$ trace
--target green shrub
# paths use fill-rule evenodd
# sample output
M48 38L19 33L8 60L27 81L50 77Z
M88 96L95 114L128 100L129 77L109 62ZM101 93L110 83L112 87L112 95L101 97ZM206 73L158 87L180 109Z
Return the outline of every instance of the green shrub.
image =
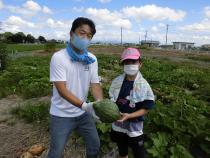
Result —
M21 95L25 98L31 98L45 96L50 94L51 90L51 86L48 78L47 77L43 77L39 79L32 79L34 78L23 80L21 80L19 84L20 84L20 91Z
M151 49L148 45L144 44L146 45L141 45L140 44L139 49L143 49L147 50Z
M56 43L52 42L49 42L45 44L45 51L49 53L51 53L55 52L56 48Z
M5 70L6 69L8 56L7 51L7 45L4 43L0 42L0 70Z
M48 123L49 119L49 103L47 102L43 102L31 103L29 102L22 105L17 106L19 107L15 107L11 109L11 114L15 115L17 118L25 120L28 123Z

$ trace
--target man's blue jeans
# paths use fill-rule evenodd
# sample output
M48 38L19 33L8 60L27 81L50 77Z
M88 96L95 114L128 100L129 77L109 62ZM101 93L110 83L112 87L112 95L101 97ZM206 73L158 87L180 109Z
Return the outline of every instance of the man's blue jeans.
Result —
M59 117L51 115L50 129L51 139L50 149L48 154L48 158L61 158L64 150L65 145L70 135L74 129L82 136L85 141L87 158L88 157L96 157L99 151L100 143L99 137L96 129L94 119L86 112L80 116L71 118L61 117Z

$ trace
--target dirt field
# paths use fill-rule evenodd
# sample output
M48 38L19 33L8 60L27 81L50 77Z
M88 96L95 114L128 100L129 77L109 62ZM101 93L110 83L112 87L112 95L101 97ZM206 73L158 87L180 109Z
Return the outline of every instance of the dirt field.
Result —
M48 100L48 102L50 98L48 97L37 98L28 100L24 100L19 97L14 95L15 96L9 96L6 98L0 100L0 147L1 145L0 152L0 158L18 158L23 152L28 150L32 145L37 144L43 144L46 148L46 150L38 157L41 158L46 158L48 152L50 139L49 138L49 130L44 127L38 126L33 126L33 124L28 124L11 116L10 112L9 112L12 107L19 106L24 103L30 101L30 102L39 101L43 101ZM75 137L71 137L71 138L66 146L65 152L64 154L64 158L84 158L85 156L85 150L84 146L79 145L74 138Z

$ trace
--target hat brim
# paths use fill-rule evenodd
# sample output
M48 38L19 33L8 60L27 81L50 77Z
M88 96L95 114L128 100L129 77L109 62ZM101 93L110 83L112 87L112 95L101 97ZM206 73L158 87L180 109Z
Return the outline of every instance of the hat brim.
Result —
M141 57L134 56L132 57L126 57L122 59L121 58L121 62L127 59L131 59L136 60L140 58Z

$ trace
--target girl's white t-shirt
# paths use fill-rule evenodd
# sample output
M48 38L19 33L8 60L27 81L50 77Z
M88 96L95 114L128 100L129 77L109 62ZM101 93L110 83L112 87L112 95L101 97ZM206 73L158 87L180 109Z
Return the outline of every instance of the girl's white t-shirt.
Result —
M90 83L99 83L98 68L98 63L96 58L92 53L88 53L88 55L96 60L94 63L88 65L84 65L80 62L76 62L72 61L66 49L63 49L53 54L50 64L50 81L52 82L61 81L65 81L67 89L72 93L78 98L83 101L86 101L89 89ZM56 88L54 84L53 85L53 94L51 100L50 114L53 115L61 117L74 117L82 115L85 111L78 107L77 107L61 97Z

